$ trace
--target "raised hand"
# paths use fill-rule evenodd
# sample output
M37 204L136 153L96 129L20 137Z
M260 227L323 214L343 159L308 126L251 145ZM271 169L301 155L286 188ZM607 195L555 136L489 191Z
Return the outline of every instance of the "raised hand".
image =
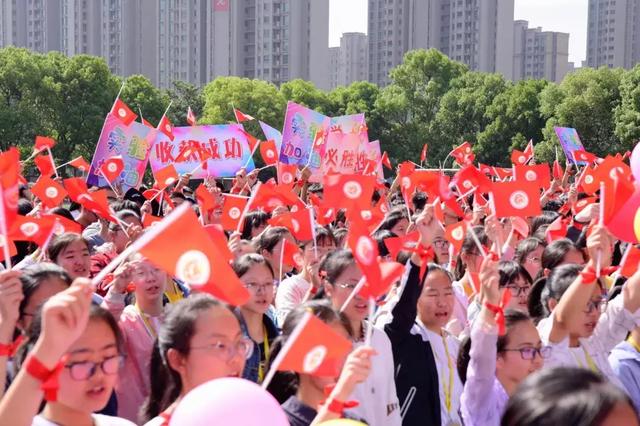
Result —
M22 290L22 285L19 278L21 274L20 271L4 271L0 273L0 343L11 343L14 330L19 317L19 306L24 297Z

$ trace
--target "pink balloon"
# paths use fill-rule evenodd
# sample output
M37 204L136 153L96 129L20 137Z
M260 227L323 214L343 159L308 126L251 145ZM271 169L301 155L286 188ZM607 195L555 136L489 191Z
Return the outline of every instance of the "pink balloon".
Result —
M634 177L636 181L640 181L640 143L637 143L634 148L631 155L630 160L630 166Z
M258 426L288 426L289 422L283 410L273 396L256 384L247 380L236 378L223 378L210 381L197 387L187 394L178 405L171 418L170 425L175 426L209 425Z

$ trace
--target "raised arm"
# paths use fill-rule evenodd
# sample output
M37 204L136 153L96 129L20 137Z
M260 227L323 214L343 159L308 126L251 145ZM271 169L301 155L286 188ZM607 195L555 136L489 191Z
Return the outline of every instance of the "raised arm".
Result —
M4 393L6 382L7 364L12 347L14 331L19 317L19 308L20 304L23 299L22 285L19 277L21 272L12 270L0 272L0 345L3 349L0 353L0 399Z

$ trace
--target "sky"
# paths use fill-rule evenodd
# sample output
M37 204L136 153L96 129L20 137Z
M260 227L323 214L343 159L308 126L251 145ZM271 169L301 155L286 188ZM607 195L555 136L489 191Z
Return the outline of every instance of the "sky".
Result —
M566 32L570 33L569 44L569 61L574 62L577 67L581 65L581 61L586 58L586 48L587 14L588 0L515 0L514 20L529 20L529 27L540 27L544 30L551 31ZM345 32L367 32L367 0L330 0L330 25L329 38L330 46L338 46L341 34Z

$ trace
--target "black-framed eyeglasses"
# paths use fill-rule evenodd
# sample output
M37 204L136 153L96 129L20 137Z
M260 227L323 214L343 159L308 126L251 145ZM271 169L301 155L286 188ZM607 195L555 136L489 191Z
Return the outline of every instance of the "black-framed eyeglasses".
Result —
M512 295L518 297L522 295L528 295L530 291L530 286L507 285L506 288L507 288L511 291Z
M342 289L354 290L357 286L359 284L355 283L356 284L350 283L339 283L334 285Z
M97 363L89 361L70 363L64 366L69 369L71 378L77 381L82 381L87 380L95 374L98 368L100 368L104 374L109 375L117 374L124 363L124 355L116 355L105 359L101 362Z
M214 342L210 344L198 346L192 346L189 350L204 350L209 351L217 357L227 362L233 358L237 354L241 354L246 360L253 354L254 342L250 339L245 337L235 342L231 343L222 340Z
M244 286L246 289L252 292L257 293L261 291L265 293L272 290L275 284L274 282L269 282L271 283L258 284L260 283L246 283Z
M606 308L606 301L603 297L602 299L596 300L591 300L587 303L586 308L584 312L588 314L592 312L594 310L598 311L602 313Z
M528 347L517 349L503 349L503 352L519 352L523 360L534 360L536 353L543 359L547 359L551 355L552 347L550 346L543 346L539 348L532 347Z
M433 244L436 248L446 248L450 245L449 241L445 240L435 240L434 239Z

